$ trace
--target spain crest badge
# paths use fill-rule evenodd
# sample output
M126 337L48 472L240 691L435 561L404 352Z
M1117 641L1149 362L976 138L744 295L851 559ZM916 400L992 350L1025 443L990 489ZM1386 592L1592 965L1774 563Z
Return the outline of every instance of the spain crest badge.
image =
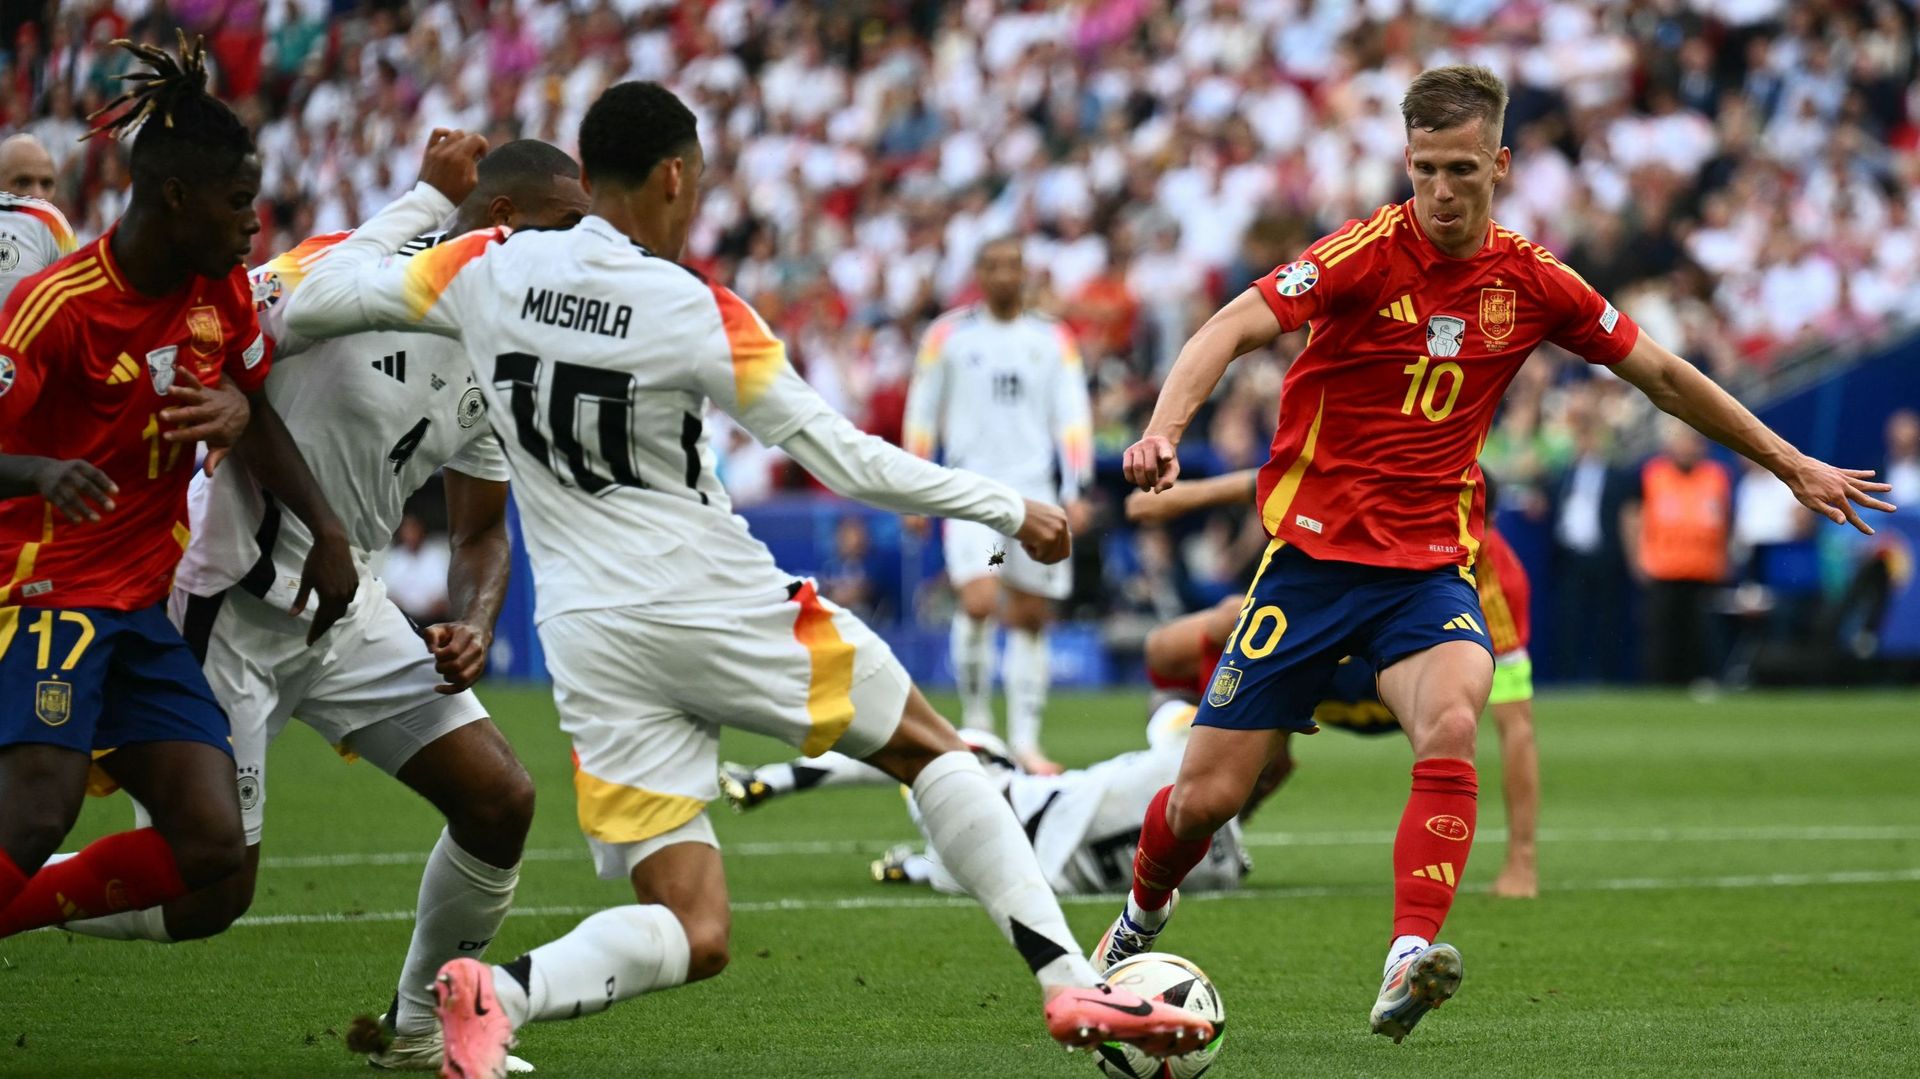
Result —
M55 727L64 725L71 718L72 694L72 685L61 681L45 680L37 683L35 697L35 714L46 726Z
M218 351L224 340L221 324L217 309L209 304L190 309L185 317L193 350L200 355L211 355Z
M1479 326L1489 349L1496 351L1505 347L1514 327L1517 295L1514 289L1500 288L1482 288L1479 315Z

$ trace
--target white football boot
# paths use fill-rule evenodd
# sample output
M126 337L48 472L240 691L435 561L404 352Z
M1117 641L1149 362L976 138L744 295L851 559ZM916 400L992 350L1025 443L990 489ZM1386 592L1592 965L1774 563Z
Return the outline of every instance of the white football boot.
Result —
M1426 1013L1448 1001L1460 987L1463 972L1460 952L1450 944L1437 943L1418 950L1410 949L1391 964L1387 970L1379 996L1371 1011L1370 1022L1373 1033L1389 1037L1397 1044L1416 1026Z

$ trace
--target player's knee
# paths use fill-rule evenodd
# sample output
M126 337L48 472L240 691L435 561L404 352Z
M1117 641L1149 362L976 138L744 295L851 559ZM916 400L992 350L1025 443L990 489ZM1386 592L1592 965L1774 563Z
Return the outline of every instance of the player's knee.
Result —
M531 826L536 798L533 782L524 770L515 766L479 787L451 816L457 831L493 837L524 839Z
M255 877L251 872L237 871L213 886L201 890L168 905L164 915L167 932L177 942L217 936L231 926L250 909L255 889Z
M1441 757L1472 759L1474 755L1478 721L1478 712L1470 706L1462 703L1444 707L1434 714L1426 723L1422 724L1415 748L1416 758L1423 759Z
M204 822L200 826L166 837L173 852L178 873L188 888L197 891L227 880L242 870L246 865L244 833L237 818L229 822L223 820Z
M694 982L714 977L723 971L730 961L729 929L724 921L702 919L691 922L682 922L688 937L689 955L687 981Z
M1167 822L1176 837L1188 841L1197 840L1211 835L1235 816L1246 799L1245 791L1236 796L1215 786L1195 784L1179 784L1168 799Z
M56 852L74 822L58 811L58 807L27 806L16 817L10 812L4 836L0 838L0 849L8 853L11 859L23 867L38 867Z

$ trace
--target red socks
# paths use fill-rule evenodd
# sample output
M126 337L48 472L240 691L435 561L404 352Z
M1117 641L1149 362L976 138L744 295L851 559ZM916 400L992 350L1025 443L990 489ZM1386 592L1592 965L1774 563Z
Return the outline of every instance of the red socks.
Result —
M186 894L187 889L178 872L171 848L155 829L145 828L111 835L96 840L71 859L44 867L27 880L0 912L0 938L33 929L122 911L149 908ZM0 869L0 896L6 893L5 871Z
M1204 859L1210 847L1212 837L1189 841L1176 838L1167 821L1167 807L1173 787L1169 786L1155 794L1146 812L1135 860L1132 895L1136 904L1144 910L1156 910L1165 906L1173 889L1177 887L1189 872Z
M4 851L0 851L0 911L4 910L12 900L27 884L29 877L22 873L11 859Z
M1477 780L1474 765L1468 760L1439 758L1416 762L1412 771L1412 791L1394 842L1394 936L1411 935L1433 941L1445 919L1464 871L1476 822Z

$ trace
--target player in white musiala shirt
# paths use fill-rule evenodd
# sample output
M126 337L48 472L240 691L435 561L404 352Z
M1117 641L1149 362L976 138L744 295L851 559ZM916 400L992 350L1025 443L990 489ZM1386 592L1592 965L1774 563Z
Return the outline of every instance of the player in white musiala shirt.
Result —
M1007 236L981 246L975 269L983 301L942 315L929 327L920 349L906 407L905 440L910 451L928 460L943 448L945 463L999 480L1029 498L1062 501L1076 530L1084 526L1081 500L1092 473L1089 393L1079 351L1070 331L1057 320L1024 307L1025 274L1019 239ZM950 654L967 728L994 728L991 700L994 662L994 620L1002 614L1007 627L1004 673L1008 738L1014 758L1025 770L1044 775L1060 769L1041 752L1039 736L1050 680L1048 629L1053 605L1071 594L1071 565L1032 560L1003 534L976 521L950 520L944 526L945 567L958 598L950 635Z
M442 1064L430 983L444 961L484 950L510 908L534 799L532 782L470 687L482 675L510 569L506 515L508 470L463 349L443 335L376 331L316 342L289 331L283 316L312 264L351 233L313 237L253 271L254 296L263 330L274 338L276 363L265 388L347 531L363 583L347 615L310 645L312 615L290 616L312 536L235 462L197 478L191 492L192 540L176 574L170 613L192 646L229 717L248 852L244 870L220 884L160 907L67 925L73 931L118 939L181 940L217 934L249 908L255 887L267 793L267 746L295 716L332 743L398 778L438 808L449 822L427 862L412 943L382 1028L363 1023L354 1040L382 1067L432 1069ZM492 152L478 166L478 186L454 214L448 230L407 238L397 256L401 265L447 239L489 224L560 228L576 224L587 208L576 162L548 143L522 139ZM412 495L442 469L453 545L447 580L453 613L443 623L417 628L387 596L377 571Z
M1129 887L1142 816L1155 794L1176 778L1196 706L1175 699L1159 705L1149 718L1146 747L1053 775L1034 775L1019 768L1003 742L991 732L964 728L957 732L991 774L1001 780L1005 795L1031 841L1050 886L1060 895L1113 894ZM894 780L868 765L837 753L750 768L729 763L721 767L721 791L737 811L744 812L799 792L839 787L891 785ZM1237 818L1216 832L1206 858L1182 884L1187 893L1236 889L1251 867ZM872 864L872 876L878 882L923 884L949 894L960 890L936 852L902 843ZM906 805L917 826L923 824L916 804L909 798Z
M506 447L536 581L536 613L563 727L574 741L576 809L602 875L629 879L638 902L592 914L571 932L501 967L454 959L436 980L448 1068L468 1076L498 1075L516 1026L601 1011L617 1000L715 975L726 965L730 919L721 860L704 806L714 798L720 725L769 734L815 755L836 747L910 784L950 872L982 903L1043 984L1049 1033L1073 1046L1120 1038L1166 1054L1211 1036L1211 1024L1182 1010L1097 986L1017 822L974 758L917 691L885 644L856 618L818 597L812 582L785 575L728 505L701 422L710 401L841 493L907 512L967 516L1019 537L1043 561L1059 561L1071 546L1063 512L980 477L937 467L860 433L802 382L760 317L732 292L679 266L705 166L690 110L658 83L621 83L604 92L584 117L578 142L593 213L567 232L467 234L399 264L389 257L473 181L437 172L316 263L287 315L294 331L328 337L375 327L416 328L461 337ZM470 162L478 137L440 132L428 157Z

